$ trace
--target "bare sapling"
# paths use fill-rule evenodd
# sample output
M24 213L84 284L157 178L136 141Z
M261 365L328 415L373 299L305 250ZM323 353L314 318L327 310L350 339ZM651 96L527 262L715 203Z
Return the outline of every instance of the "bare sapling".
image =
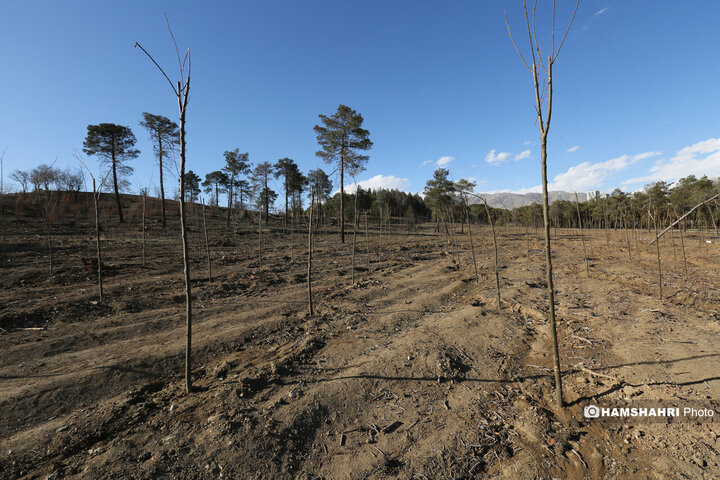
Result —
M501 298L499 276L499 268L498 253L497 238L494 223L488 207L486 199L482 198L484 205L485 209L491 229L493 238L494 258L494 268L496 289L497 301L497 308L500 309L501 307Z
M94 214L95 225L96 247L97 274L98 282L98 303L102 303L103 299L103 289L102 266L101 254L100 231L99 208L99 199L104 184L112 170L108 170L107 174L101 181L99 186L96 186L96 180L91 171L81 157L79 152L75 151L74 155L86 170L92 179L93 192Z
M48 252L49 258L49 274L52 278L54 272L51 225L50 226L51 220L51 204L53 195L51 194L54 192L49 192L46 199L45 203L41 206L41 210L44 222L46 237L46 247Z
M351 273L351 286L355 286L355 265L356 243L357 230L358 220L357 199L359 192L359 186L353 176L353 180L356 184L356 191L354 201L353 233L352 246Z
M698 256L702 256L703 251L704 235L704 219L705 218L701 217L703 219L703 223L702 226L699 220L697 226L699 231L698 242Z
M365 212L365 234L366 250L366 254L367 266L369 272L370 266L370 250L369 246L368 227L368 214L369 213Z
M295 220L294 222L295 216L294 211L293 211L290 216L290 263L292 264L294 261L294 236Z
M709 203L706 205L711 218L712 225L714 229L716 237L720 236L720 233L714 211L713 210ZM717 201L714 202L717 204Z
M661 261L660 244L659 240L656 244L657 261L658 273L658 280L659 296L660 300L663 300L662 283L662 270ZM654 227L656 238L658 234L658 224L659 214L656 208L655 213L653 220Z
M670 233L670 237L673 251L673 262L677 261L677 254L676 250L677 250L675 238L675 229L671 229ZM671 220L668 214L668 223L671 223Z
M658 240L668 231L687 217L693 212L702 206L710 202L715 200L716 198L720 197L720 193L703 201L699 203L693 207L687 212L681 216L678 216L676 220L671 224L660 232L654 239L649 242L647 246L650 246Z
M465 210L467 223L468 227L468 233L470 242L471 250L471 254L473 263L475 280L476 280L476 284L479 284L479 277L478 272L475 252L472 231L472 225L469 213L469 209L466 201L464 201Z
M632 262L632 251L628 226L627 219L627 211L625 210L624 209L622 218L623 222L623 226L625 231L625 236L628 252L629 261Z
M263 256L262 249L262 214L263 213L259 212L258 219L258 242L259 264L259 269L262 269Z
M683 260L684 274L687 278L687 262L684 238L685 223L684 220L678 225L680 236L681 249ZM679 216L676 209L674 209L675 215L677 219Z
M579 202L577 192L575 192L576 207L578 218L578 224L580 232L580 235L582 243L587 277L590 278L589 262L588 259L583 228L582 215L581 217L579 206Z
M541 141L541 166L543 199L542 204L545 238L546 271L548 294L548 317L551 333L555 383L555 399L558 407L563 407L564 404L556 322L550 235L550 226L547 179L547 141L552 111L553 89L552 73L554 64L558 57L576 14L579 4L578 0L567 28L557 49L555 47L555 2L552 8L552 35L550 45L551 51L544 64L541 52L541 43L535 32L535 13L533 9L533 19L532 24L529 18L526 1L523 1L527 31L530 45L531 64L528 64L513 38L506 15L505 20L511 40L522 61L532 76L534 89L536 115ZM543 116L543 107L546 107L546 117ZM544 73L540 72L540 67Z
M472 233L472 228L469 209L466 195L471 194L476 184L465 179L462 179L456 182L455 187L460 195L461 216L464 214L463 223L467 219L469 237L471 249L471 255L473 263L476 284L479 284L479 278L474 247L474 243Z
M528 225L527 224L525 228L526 236L526 256L529 261L530 258L531 242L530 233L530 229Z
M143 188L142 197L142 223L141 228L142 226L142 265L145 266L146 262L146 192Z
M604 210L605 222L606 244L606 246L609 246L609 226L608 205L608 198L606 195L605 200Z
M2 155L0 155L0 217L2 217L4 213L4 199L5 195L4 186L4 177L3 162L5 153L7 150L7 146L3 151ZM7 263L7 244L6 233L7 227L3 224L2 231L2 267L6 267Z
M456 232L456 226L455 222L454 213L451 206L450 214L451 232L451 236L453 255L454 260L456 268L460 269L460 262L458 244Z
M312 260L313 238L313 233L312 229L313 225L313 216L314 194L314 189L311 189L311 197L308 227L308 252L307 275L308 312L310 316L314 316L312 290Z
M180 54L166 15L165 18L174 45L179 65L180 79L174 84L169 78L163 69L155 60L137 41L134 45L142 50L161 72L170 85L178 103L180 122L180 158L179 181L180 187L179 198L180 220L183 255L183 263L185 286L186 308L186 347L185 370L185 387L188 394L192 391L191 363L192 325L192 310L191 281L186 220L185 195L186 139L186 116L188 101L191 65L190 50L187 50L182 60ZM187 61L187 75L185 75L185 67Z
M208 281L212 283L212 269L210 252L209 245L207 226L206 215L206 210L204 200L202 200L202 214L204 234L206 251L207 258L208 272Z

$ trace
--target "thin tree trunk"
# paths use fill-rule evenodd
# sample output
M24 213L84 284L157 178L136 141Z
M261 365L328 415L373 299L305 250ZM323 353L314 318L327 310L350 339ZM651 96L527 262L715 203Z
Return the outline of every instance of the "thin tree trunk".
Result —
M98 202L99 198L99 194L96 190L96 183L93 177L93 191L94 207L95 219L96 241L97 268L98 282L98 292L99 298L98 303L102 303L103 299L103 290L102 267L101 253L100 234L99 209Z
M368 214L369 213L365 212L365 232L366 248L366 252L368 271L369 273L370 265L370 250L369 246L368 227Z
M681 249L683 258L683 262L684 270L685 277L687 277L687 266L686 253L684 241L684 221L679 225L681 244ZM677 212L676 215L677 217Z
M146 260L146 227L145 223L146 213L146 194L143 190L142 203L142 265L145 266Z
M340 179L341 183L340 196L340 233L341 243L345 243L345 232L344 228L345 224L344 213L344 159L341 155L340 166Z
M660 245L660 241L654 243L656 243L657 260L658 270L658 278L659 296L660 300L663 300L662 285L662 273L661 262ZM654 227L656 238L658 234L658 217L659 215L657 209L655 213L654 223Z
M180 113L180 136L181 156L180 179L180 197L179 201L180 211L181 237L182 239L184 273L186 300L186 350L185 369L186 393L190 393L192 389L191 364L192 326L192 305L190 264L187 233L185 204L184 200L185 196L185 180L184 182L186 160L185 119L189 88L189 75L185 85L184 97L181 96L182 90L178 81L178 98Z
M3 268L7 266L7 249L6 245L7 245L6 233L7 227L3 227L2 232L2 266Z
M352 244L352 249L351 272L351 285L354 286L355 282L355 264L356 242L356 238L358 218L357 213L357 204L358 190L359 186L356 182L356 192L354 200L353 239Z
M115 155L115 146L113 141L112 149L113 147L112 158L112 166L113 178L114 190L119 220L120 223L124 223L124 219L122 211L120 199L119 194L118 182L117 177L117 167Z
M212 282L212 274L211 259L209 245L207 227L205 207L204 200L202 203L202 213L204 233L206 249L207 260L208 270L208 278L209 282Z
M228 205L227 214L226 227L228 228L230 227L230 223L232 212L233 195L233 191L234 175L230 179L228 185Z
M623 215L623 224L625 232L626 242L628 250L629 261L632 262L631 244L630 237L627 220L627 212L628 211L624 210Z
M580 231L580 235L582 242L587 277L590 278L589 262L588 259L587 252L583 230L583 225L579 207L579 202L577 194L575 192L576 208L578 216L578 223Z
M53 275L53 259L52 242L52 238L49 220L48 217L48 213L45 209L44 215L46 234L46 243L49 255L49 273L52 278Z
M608 209L608 200L606 196L605 201L605 225L606 241L606 245L609 245L609 230Z
M528 261L530 258L530 253L531 247L530 249L531 244L530 231L530 227L526 225L526 238L527 242L526 249L526 254Z
M312 316L314 315L313 305L312 290L312 234L313 206L314 200L314 190L311 190L311 197L309 217L308 228L308 253L307 276L307 287L308 301L309 315Z
M164 229L166 226L166 218L165 197L164 193L163 170L163 159L162 140L160 135L158 135L159 149L159 156L160 184L161 204L161 208L162 228Z
M676 246L674 229L671 229L671 235L670 233L671 242L673 250L673 262L677 261L677 254L676 250L677 250ZM670 218L668 218L668 224L672 223Z
M468 233L470 241L472 259L473 261L474 272L476 284L479 284L479 278L478 273L475 253L472 232L472 227L471 220L469 214L469 209L466 201L464 199L462 204L464 204L467 221L468 229Z
M259 258L259 269L262 269L262 259L263 261L262 252L262 212L258 212L258 236Z
M497 306L499 310L501 307L501 298L499 276L499 272L498 251L496 234L493 220L488 207L487 203L485 199L483 199L484 204L486 212L491 229L493 237L495 277L497 300Z
M291 265L294 261L294 211L290 218L290 258Z
M562 389L562 382L556 319L551 251L550 227L547 181L547 138L551 114L552 102L552 61L548 61L548 68L547 84L548 92L548 107L547 120L543 123L540 108L541 104L537 70L537 65L533 63L533 72L538 119L540 123L541 135L541 163L543 198L542 202L545 240L546 270L548 297L548 319L551 331L552 347L554 370L556 403L560 407L564 407L564 399Z

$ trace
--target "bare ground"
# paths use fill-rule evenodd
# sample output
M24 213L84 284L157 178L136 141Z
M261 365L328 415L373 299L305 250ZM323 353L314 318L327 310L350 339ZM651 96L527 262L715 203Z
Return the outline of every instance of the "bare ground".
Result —
M582 418L586 404L612 405L669 400L719 407L720 380L718 247L685 237L689 272L684 274L679 239L663 241L664 301L658 299L656 261L648 232L637 232L639 252L630 231L631 261L624 231L590 233L591 276L586 277L578 231L558 230L553 245L564 390L569 406L563 410L553 404L542 243L535 232L500 228L502 309L496 307L489 230L474 228L480 282L475 284L467 235L463 235L458 269L442 237L425 228L413 234L397 232L387 238L358 236L356 286L350 286L350 249L329 232L317 236L315 284L316 316L306 315L305 236L295 235L292 253L289 235L267 234L263 267L258 266L256 235L246 229L212 240L215 279L208 281L198 232L194 231L194 374L197 391L185 396L181 374L184 355L184 301L177 240L154 231L148 238L148 264L140 265L139 231L106 231L107 302L97 306L94 279L80 259L92 255L92 237L71 226L58 227L55 276L48 276L43 240L19 224L8 251L12 264L2 271L0 299L0 417L0 470L5 478L297 478L305 479L418 478L717 478L720 424L713 422L603 422Z

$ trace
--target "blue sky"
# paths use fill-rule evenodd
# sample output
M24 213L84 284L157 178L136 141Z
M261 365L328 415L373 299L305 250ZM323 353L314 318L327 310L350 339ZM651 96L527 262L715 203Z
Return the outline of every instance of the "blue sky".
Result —
M366 186L390 186L417 193L439 164L449 168L454 179L475 178L478 191L529 191L540 185L538 132L534 117L531 79L509 41L503 17L505 8L522 47L526 46L521 1L467 1L445 2L397 1L112 2L94 1L1 1L0 6L0 150L6 146L5 177L14 169L27 169L56 159L58 168L77 167L72 151L82 147L87 125L108 121L132 127L142 155L129 163L135 168L132 191L150 183L152 193L158 179L150 141L139 123L144 110L177 119L177 104L161 74L133 44L139 40L175 77L177 64L162 12L168 15L181 49L190 47L193 63L188 119L188 168L202 175L222 167L224 150L248 151L253 163L292 157L304 171L319 167L332 170L313 154L318 149L313 129L319 114L332 114L341 102L362 113L374 144L366 171L357 177ZM554 72L555 96L549 143L549 173L551 188L572 191L625 189L633 191L654 180L672 180L688 174L720 176L720 64L716 58L720 37L720 2L587 0L582 3ZM567 22L574 3L559 0L558 29ZM548 31L547 15L538 18L538 33ZM551 2L540 0L539 8L547 10Z

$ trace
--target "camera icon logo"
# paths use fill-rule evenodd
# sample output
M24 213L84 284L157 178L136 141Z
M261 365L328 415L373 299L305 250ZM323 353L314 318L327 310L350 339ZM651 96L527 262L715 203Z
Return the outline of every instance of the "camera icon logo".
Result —
M598 406L594 405L589 405L584 407L584 417L587 418L598 418L600 415L600 410Z

